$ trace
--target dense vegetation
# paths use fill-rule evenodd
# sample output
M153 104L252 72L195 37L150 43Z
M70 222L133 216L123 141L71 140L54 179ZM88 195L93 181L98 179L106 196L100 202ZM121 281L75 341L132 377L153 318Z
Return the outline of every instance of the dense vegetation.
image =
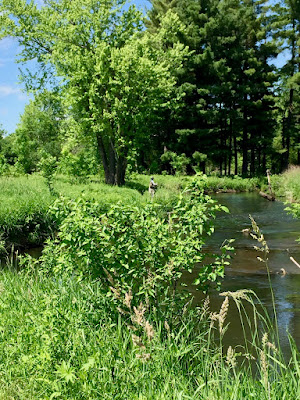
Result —
M45 399L73 400L78 399L153 399L166 400L173 399L236 400L256 398L262 400L283 398L293 400L299 398L299 354L292 343L292 357L288 366L270 336L259 337L254 354L259 372L253 377L246 352L219 347L213 339L219 336L219 332L226 329L226 302L220 312L214 314L207 308L201 307L192 316L188 311L180 317L173 326L152 317L150 321L154 332L153 338L142 329L140 343L121 317L113 319L108 298L103 297L99 281L78 281L71 278L54 278L44 275L21 275L11 271L4 271L0 275L1 291L0 308L1 337L0 348L0 399L28 400ZM252 297L251 293L239 293L237 301L242 302ZM230 298L229 307L235 307L234 300Z
M14 244L15 248L23 249L27 247L41 244L54 232L57 227L55 220L49 211L49 207L53 204L58 197L76 201L80 198L97 203L97 208L100 213L106 211L113 205L119 203L130 206L143 206L149 203L148 185L149 177L145 175L132 174L128 179L126 185L120 188L105 185L102 178L97 176L76 177L56 174L52 177L51 192L47 186L47 179L40 174L36 174L15 176L7 175L0 177L1 190L0 197L0 220L2 247L2 251ZM186 176L160 176L155 177L159 184L159 188L155 196L154 202L159 204L166 210L170 210L180 192L188 183L192 181L192 177ZM242 179L238 177L232 178L224 177L220 179L216 177L205 177L201 178L201 187L208 193L222 191L254 191L259 183L258 179Z
M1 0L1 37L8 35L16 37L22 48L21 61L36 60L39 74L24 71L22 78L35 97L26 108L16 132L1 141L1 170L6 171L13 167L19 171L31 172L40 169L40 160L51 156L58 160L58 168L64 173L81 175L99 172L99 168L104 170L106 182L119 185L124 183L126 171L158 173L191 173L195 170L209 173L254 175L265 173L266 168L271 168L274 173L279 173L289 165L300 163L299 134L299 34L300 14L298 1L290 0L270 2L266 0L200 0L152 1L152 7L145 18L134 6L126 7L125 0L102 3L93 0L75 1L49 1L41 6L22 0ZM284 66L275 68L274 61L282 52L285 56Z
M299 397L299 353L291 338L291 358L286 362L278 345L276 313L272 319L258 305L259 301L252 290L222 293L224 300L218 313L210 310L208 299L196 309L190 307L191 296L182 279L183 274L192 272L196 262L201 264L198 277L193 284L204 291L222 277L230 248L230 243L224 246L221 253L209 264L204 262L203 246L207 236L213 234L213 219L221 207L203 193L202 178L196 178L167 209L154 202L144 206L115 205L100 214L96 203L83 199L75 200L59 199L53 204L49 212L57 219L58 232L48 241L40 259L35 260L28 256L22 259L20 272L10 268L2 270L0 276L1 293L0 398L23 399L122 399L236 399L256 397L263 400L284 398L293 400ZM228 307L237 307L246 330L251 329L251 336L242 338L239 349L223 347L223 337L227 327ZM252 233L267 269L268 246L256 223L252 221ZM249 303L253 311L254 320L242 312L245 303Z
M99 212L106 212L112 205L120 203L130 206L144 206L149 203L148 184L150 178L146 175L132 174L128 177L126 185L120 188L105 185L103 178L91 175L80 177L56 174L52 176L52 192L47 185L47 179L40 174L22 175L13 176L9 173L0 177L1 190L0 201L1 253L13 245L20 249L41 244L58 228L55 220L49 211L49 207L60 197L75 201L81 198L96 203ZM255 191L260 189L267 192L268 187L266 178L251 178L206 176L202 176L200 183L202 188L206 193ZM159 188L155 196L154 202L160 204L166 211L170 210L176 201L178 194L194 179L189 176L156 175L155 178L159 184ZM271 176L272 187L277 198L292 203L300 203L300 175L299 168L292 168L283 174ZM293 204L295 210L297 205Z
M252 290L221 293L225 300L217 313L209 309L209 298L195 308L191 289L204 293L218 289L233 248L230 240L221 244L217 254L210 254L206 241L214 232L214 221L220 212L229 212L208 195L213 192L268 191L265 169L272 168L271 184L276 196L291 203L289 211L300 217L300 169L290 164L300 164L299 130L300 28L300 2L293 0L153 0L146 16L124 0L49 0L41 2L22 0L0 0L0 38L11 35L23 49L18 61L36 63L38 73L24 70L21 78L33 96L13 134L0 131L0 251L4 265L0 272L0 399L26 400L81 399L171 399L236 400L256 398L260 400L300 398L299 352L291 337L288 361L280 350L276 313L268 263L269 248L262 233L253 219L250 235L255 239L260 261L266 266L274 312L269 316ZM227 326L228 307L237 307L245 335L239 348L224 347L223 339ZM24 248L43 243L40 259L25 255L9 259L8 247ZM153 199L148 194L149 173L154 173L158 188ZM287 55L283 67L277 69L273 62L282 51ZM184 278L194 272L198 273L189 289ZM251 309L251 315L246 313L245 302Z

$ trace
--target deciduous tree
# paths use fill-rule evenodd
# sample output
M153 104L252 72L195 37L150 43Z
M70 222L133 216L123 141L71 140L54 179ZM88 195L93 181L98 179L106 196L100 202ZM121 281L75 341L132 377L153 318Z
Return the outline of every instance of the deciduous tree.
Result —
M1 0L2 35L11 35L17 38L23 48L22 55L23 61L35 59L44 73L43 78L51 72L57 76L66 106L88 134L95 134L104 169L107 184L124 184L128 150L135 145L136 138L140 135L147 135L147 125L158 109L169 108L175 104L177 99L172 95L175 82L174 71L180 68L182 59L187 52L184 46L176 40L177 32L180 27L178 19L175 15L167 14L158 33L152 36L143 32L142 17L134 6L126 7L125 0L98 1L94 0L47 0L39 9L33 1L28 4L26 0ZM173 45L167 48L162 44L167 41L172 41Z

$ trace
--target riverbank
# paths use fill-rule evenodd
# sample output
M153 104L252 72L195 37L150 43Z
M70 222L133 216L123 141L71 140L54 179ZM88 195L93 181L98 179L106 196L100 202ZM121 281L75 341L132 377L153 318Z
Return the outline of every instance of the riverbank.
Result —
M99 212L108 210L111 205L119 202L132 206L146 204L149 200L148 188L149 182L149 176L135 174L130 177L124 187L114 187L105 185L99 177L91 176L82 181L69 177L60 175L54 177L53 186L56 196L50 193L42 176L38 174L34 174L16 177L0 177L1 190L0 195L0 252L13 245L19 249L35 246L42 244L48 236L57 229L56 222L48 212L50 205L60 196L75 200L82 197L86 200L98 204ZM167 208L175 201L179 193L193 178L188 176L174 176L156 175L155 179L158 183L158 190L154 200ZM201 180L201 188L209 193L217 192L232 191L238 192L255 190L257 183L256 179L206 177Z
M219 312L212 314L207 302L195 312L187 311L171 326L167 323L152 316L149 322L148 331L134 332L127 326L122 315L112 316L108 298L102 295L102 289L99 282L87 280L79 282L71 278L54 279L40 274L18 274L12 271L2 271L0 275L1 297L0 304L1 308L0 319L1 330L0 353L0 399L34 400L38 399L85 400L112 399L153 400L201 399L205 400L278 399L295 400L300 394L299 353L291 342L292 357L288 362L284 361L280 351L270 332L257 338L257 347L251 345L251 350L231 347L222 348L222 334L226 329L228 308L235 307L235 299L229 298L229 304L224 301ZM236 301L241 303L252 297L251 293L241 292L236 295Z
M275 194L276 198L281 199L290 203L300 203L300 167L292 166L287 170L283 173L279 175L272 175L271 180L272 188ZM267 188L266 183L264 187L267 192Z
M108 210L111 205L119 202L133 206L138 205L145 205L149 200L148 188L149 176L145 175L133 174L129 177L124 187L114 187L105 185L99 177L91 176L82 180L60 175L54 177L53 186L56 196L50 193L42 176L38 174L33 174L16 177L0 177L1 192L0 197L0 252L12 246L21 249L41 245L57 228L55 222L48 212L50 206L59 195L74 200L82 197L87 200L98 204L100 212ZM203 176L199 184L206 193L230 193L253 192L259 189L267 192L267 183L266 178L254 178ZM300 203L300 168L295 167L280 175L273 175L271 179L273 191L279 200ZM158 189L154 200L167 208L174 202L179 193L193 178L188 176L155 175L155 179L158 183Z
M291 339L289 359L285 360L279 345L277 313L268 315L259 305L259 300L251 289L225 292L220 296L221 306L212 310L207 300L194 310L188 306L192 288L180 280L184 270L191 276L194 268L193 288L201 290L208 282L214 288L217 279L222 277L224 268L228 263L229 244L206 266L204 258L204 243L214 235L216 220L222 222L222 212L227 208L219 206L208 196L203 195L202 189L205 179L200 178L190 182L190 197L178 196L167 219L159 211L165 207L155 202L165 192L162 186L154 202L149 202L148 192L142 192L143 182L131 181L135 187L119 189L134 191L139 202L115 205L110 211L99 214L100 206L95 199L60 199L47 215L60 223L59 231L46 246L39 261L27 257L23 259L20 273L8 267L0 270L0 336L0 400L10 398L22 400L51 399L69 400L74 399L91 400L102 399L167 400L171 399L234 400L256 398L261 400L276 399L295 400L300 394L299 352ZM231 308L241 310L242 331L247 333L236 348L234 342L223 342ZM252 231L260 240L256 244L263 247L260 257L267 257L265 243L257 227L252 224ZM176 189L165 188L167 197L179 191L179 182L174 178L178 185ZM148 203L145 207L132 207L143 202ZM167 204L170 208L173 200L170 196ZM133 200L129 192L128 202ZM165 185L171 181L166 177Z

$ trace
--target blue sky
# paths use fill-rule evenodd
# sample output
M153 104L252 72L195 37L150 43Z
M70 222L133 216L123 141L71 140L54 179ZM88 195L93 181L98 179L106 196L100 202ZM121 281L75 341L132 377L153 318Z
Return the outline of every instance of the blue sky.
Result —
M18 51L18 47L16 41L10 38L7 38L0 41L0 123L7 132L11 133L14 131L20 115L23 111L26 103L28 103L29 96L22 92L22 87L18 84L19 66L15 62L16 55Z
M23 91L24 87L19 84L19 77L18 79L20 65L14 62L19 51L17 43L13 38L6 38L0 41L0 124L5 130L9 134L14 132L19 121L20 117L24 110L25 105L29 103L29 96ZM149 8L149 2L146 0L136 0L132 2L144 9L147 5ZM279 66L283 64L285 57L284 55L280 55L276 63ZM36 0L40 3L44 0Z

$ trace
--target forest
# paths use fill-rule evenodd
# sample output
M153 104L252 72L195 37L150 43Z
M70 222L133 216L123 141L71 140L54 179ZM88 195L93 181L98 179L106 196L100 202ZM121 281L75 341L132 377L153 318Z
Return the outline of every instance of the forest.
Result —
M33 97L26 107L15 132L8 136L2 130L1 151L1 170L13 168L28 173L38 170L41 160L50 156L55 158L59 168L66 173L82 175L104 171L106 183L124 185L126 171L169 174L180 173L192 174L195 170L222 175L235 175L252 176L264 174L267 167L279 174L290 164L300 164L299 131L299 51L300 19L299 2L295 0L272 2L265 0L199 0L153 1L146 17L133 6L125 7L125 1L110 1L104 8L95 1L76 2L50 1L40 9L34 2L2 0L1 37L9 35L16 37L23 49L18 60L21 64L22 80ZM36 61L36 70L26 69L26 62ZM276 59L283 54L284 64L276 68Z
M125 0L0 0L0 39L13 38L21 50L15 61L20 67L20 81L30 98L13 133L0 129L0 400L251 400L295 400L300 398L300 93L300 0L151 0L146 13Z

